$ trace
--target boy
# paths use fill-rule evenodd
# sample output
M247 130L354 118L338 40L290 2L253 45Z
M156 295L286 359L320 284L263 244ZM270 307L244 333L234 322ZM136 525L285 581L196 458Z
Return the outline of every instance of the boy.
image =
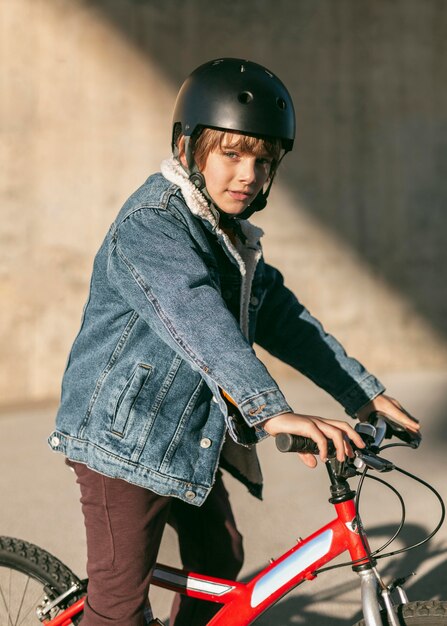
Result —
M96 256L89 295L79 333L72 348L63 381L61 404L50 446L66 455L78 478L87 533L89 586L83 626L141 626L150 615L147 597L150 576L166 521L178 531L182 562L187 569L234 579L242 565L243 551L219 468L223 467L245 482L252 494L260 496L261 476L253 444L269 435L287 432L309 436L318 444L322 460L327 456L327 439L333 440L339 460L353 454L348 438L361 447L361 440L348 423L294 413L251 346L254 341L307 375L342 403L348 413L363 419L374 409L383 411L415 433L419 428L395 401L383 395L384 386L346 353L285 287L279 272L264 262L259 241L262 232L246 220L253 211L264 208L279 161L294 146L295 118L291 97L279 79L260 65L236 59L221 59L200 65L187 79L179 92L174 113L172 157L124 205ZM176 597L170 623L175 626L206 625L219 606ZM317 463L311 454L301 457L310 468Z

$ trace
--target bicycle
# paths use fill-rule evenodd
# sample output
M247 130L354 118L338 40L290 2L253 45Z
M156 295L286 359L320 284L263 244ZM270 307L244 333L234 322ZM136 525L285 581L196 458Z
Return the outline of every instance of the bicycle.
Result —
M399 578L386 585L376 568L377 560L415 548L431 539L444 522L445 510L442 498L432 486L381 456L381 450L395 446L418 447L420 441L379 414L373 414L368 422L356 426L366 444L365 449L356 449L354 458L340 463L331 452L326 463L330 484L330 502L335 507L336 517L276 559L246 583L210 577L159 564L154 567L151 584L201 599L220 603L222 607L207 626L248 626L300 583L314 579L320 573L349 565L360 578L363 619L355 626L447 626L447 601L409 602L403 587L405 579ZM20 539L0 536L0 626L13 626L42 623L48 626L68 626L80 622L88 580L80 580L59 560L41 548ZM367 473L371 470L381 473L395 470L415 480L432 491L439 501L441 509L440 520L432 532L416 544L387 553L382 553L399 534L404 525L405 505L398 491L382 479ZM372 551L359 514L359 499L366 476L387 485L399 499L402 510L402 520L393 536L379 549ZM317 452L313 441L290 435L277 435L276 446L282 452ZM327 564L345 551L349 553L350 561L329 566ZM398 437L400 442L381 446L384 437ZM360 475L357 492L351 489L348 481ZM154 619L151 624L163 624Z

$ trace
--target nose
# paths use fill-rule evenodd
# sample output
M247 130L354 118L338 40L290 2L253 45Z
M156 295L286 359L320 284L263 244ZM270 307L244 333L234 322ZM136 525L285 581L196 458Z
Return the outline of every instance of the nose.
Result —
M241 182L247 185L253 184L256 180L256 158L246 156L241 159L239 166L238 173L238 177Z

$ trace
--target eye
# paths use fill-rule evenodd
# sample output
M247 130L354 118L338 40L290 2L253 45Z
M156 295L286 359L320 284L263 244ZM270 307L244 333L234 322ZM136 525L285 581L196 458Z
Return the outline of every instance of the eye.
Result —
M224 156L231 159L235 159L238 158L239 154L237 152L229 150L224 150L223 152Z
M257 159L257 163L261 165L269 165L269 167L272 163L272 158L270 157L260 157L258 158Z

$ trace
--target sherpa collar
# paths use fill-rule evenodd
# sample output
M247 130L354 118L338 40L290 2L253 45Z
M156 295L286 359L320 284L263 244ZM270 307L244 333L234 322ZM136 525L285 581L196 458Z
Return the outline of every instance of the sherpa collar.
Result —
M226 233L220 226L218 220L210 208L208 200L194 184L189 180L188 175L176 158L172 157L161 162L161 172L166 179L175 184L180 188L187 205L193 214L209 222L215 232L223 237L228 248L236 259L240 261L240 253L245 247L253 249L260 249L260 240L264 233L262 229L252 224L246 220L240 220L239 223L243 234L247 241L243 245L239 240L235 247Z

